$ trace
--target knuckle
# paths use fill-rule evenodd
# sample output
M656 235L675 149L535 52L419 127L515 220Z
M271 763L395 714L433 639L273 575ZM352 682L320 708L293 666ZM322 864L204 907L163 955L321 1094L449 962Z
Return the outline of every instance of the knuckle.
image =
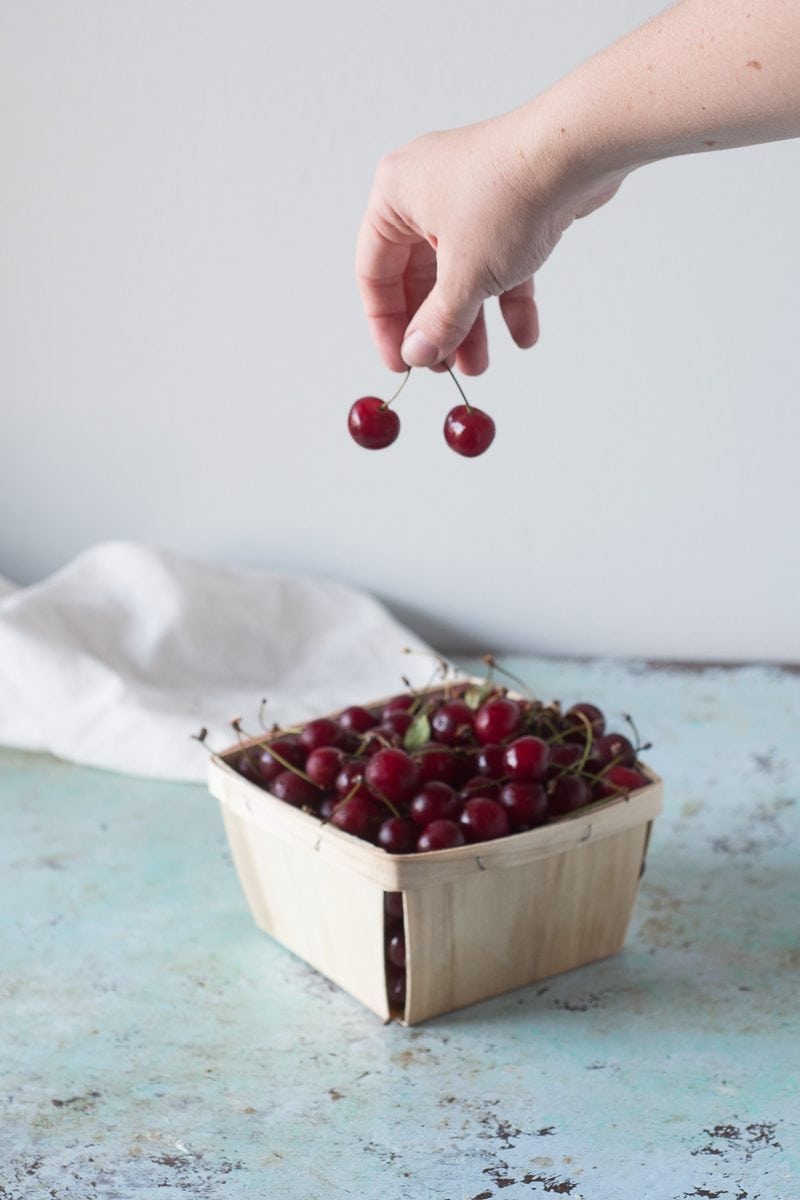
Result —
M380 192L392 191L399 172L399 160L401 155L401 151L392 151L381 157L376 166L374 178L374 188Z
M509 290L510 285L504 282L499 272L494 269L488 262L483 262L479 278L481 290L485 292L487 298L490 296L498 296Z
M468 316L461 310L444 305L440 305L432 314L439 337L440 343L448 345L460 342L466 335L472 323Z

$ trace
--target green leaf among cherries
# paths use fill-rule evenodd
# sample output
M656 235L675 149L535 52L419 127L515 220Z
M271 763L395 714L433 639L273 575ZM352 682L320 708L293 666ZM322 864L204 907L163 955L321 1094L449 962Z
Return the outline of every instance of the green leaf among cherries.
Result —
M492 693L495 689L495 685L489 679L482 683L472 685L464 692L463 697L465 703L476 712Z
M423 709L414 717L403 738L403 747L405 751L412 752L419 750L431 740L431 726L427 709Z

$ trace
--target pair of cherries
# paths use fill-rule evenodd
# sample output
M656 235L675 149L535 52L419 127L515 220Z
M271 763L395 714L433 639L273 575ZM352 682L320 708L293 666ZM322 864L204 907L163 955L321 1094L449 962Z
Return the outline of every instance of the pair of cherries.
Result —
M410 368L400 387L390 400L385 401L373 396L365 396L355 401L350 410L348 418L348 429L355 442L364 448L373 450L386 448L396 440L400 431L400 420L396 412L390 407L402 390L410 375ZM495 435L495 423L489 415L469 403L452 370L448 367L449 372L465 403L455 406L447 415L444 426L444 436L449 447L457 453L465 457L475 457L485 452L491 444Z

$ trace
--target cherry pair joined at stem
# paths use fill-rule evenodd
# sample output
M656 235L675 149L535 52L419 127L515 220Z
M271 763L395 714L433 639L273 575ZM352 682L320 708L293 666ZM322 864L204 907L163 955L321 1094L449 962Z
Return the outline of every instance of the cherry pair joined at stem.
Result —
M410 367L401 385L387 402L373 396L363 397L353 403L348 416L348 429L354 440L363 448L374 449L386 448L396 440L400 431L400 421L398 415L390 406L399 395L408 380L411 372ZM450 448L463 457L475 457L485 452L491 444L495 435L494 421L489 415L469 403L452 370L448 367L449 372L465 403L453 408L447 415L444 427L445 440Z

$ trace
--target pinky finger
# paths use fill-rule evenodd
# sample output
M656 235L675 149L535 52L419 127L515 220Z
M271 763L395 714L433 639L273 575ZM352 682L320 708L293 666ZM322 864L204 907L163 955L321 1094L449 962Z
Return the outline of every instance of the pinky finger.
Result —
M529 348L537 342L539 335L539 325L538 312L533 296L534 286L531 278L499 296L500 307L505 322L511 336L515 343L522 348Z

